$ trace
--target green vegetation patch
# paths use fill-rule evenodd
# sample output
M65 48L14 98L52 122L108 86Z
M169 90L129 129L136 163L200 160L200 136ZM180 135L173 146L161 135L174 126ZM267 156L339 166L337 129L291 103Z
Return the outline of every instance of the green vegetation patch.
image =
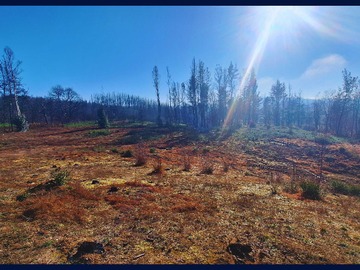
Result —
M303 139L317 142L317 143L326 145L331 144L346 142L346 139L333 136L319 136L315 133L313 131L309 131L298 128L278 127L272 127L268 128L262 125L258 125L256 128L252 128L244 127L240 128L235 132L233 132L233 138L243 141L265 141L274 139L278 138L297 139Z
M127 150L122 152L121 151L121 156L124 157L133 157L132 151L131 150Z
M7 128L11 126L9 123L0 123L0 128Z
M156 127L150 127L135 129L130 130L124 137L117 141L117 144L122 145L127 145L136 144L140 142L159 139L168 134L173 132L175 131L171 128L166 128L168 127L161 128L154 126Z
M107 129L102 129L100 130L94 130L89 132L88 135L88 136L94 138L92 137L106 136L110 134L111 132Z
M86 127L90 127L95 126L95 122L93 121L84 121L82 122L78 122L68 123L63 126L68 127L75 128Z
M302 189L303 190L302 195L304 198L314 200L320 200L321 198L320 189L320 185L314 182L310 181L305 181L301 183L300 186Z
M360 197L360 186L358 185L353 185L338 181L335 180L331 182L331 187L333 192L336 193L347 195Z
M23 201L27 198L32 194L43 190L48 191L63 185L70 180L70 175L68 171L64 170L62 170L58 168L50 174L52 179L42 184L36 186L27 190L26 192L22 194L17 196L16 199L19 201Z

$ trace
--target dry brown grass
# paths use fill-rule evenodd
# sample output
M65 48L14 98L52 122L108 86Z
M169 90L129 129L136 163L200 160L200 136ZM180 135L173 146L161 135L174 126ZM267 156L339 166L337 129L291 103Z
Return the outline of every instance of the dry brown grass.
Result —
M188 172L190 171L192 166L191 165L191 159L189 154L188 153L184 153L183 158L183 170Z
M188 212L193 212L198 210L199 206L199 204L192 202L185 202L178 204L172 207L172 211L177 212L183 213Z
M156 160L153 165L153 171L150 173L153 174L163 176L165 174L165 170L160 157L156 157Z
M85 254L91 263L112 264L147 264L151 263L170 264L192 264L236 263L235 257L227 251L230 243L250 245L252 250L246 263L265 264L331 263L338 264L360 264L359 231L360 203L358 199L326 192L322 201L302 200L300 192L293 194L279 192L291 179L292 173L280 157L291 157L296 161L299 177L305 177L302 173L306 170L313 172L313 160L306 157L295 147L291 148L291 144L306 148L309 144L301 140L293 141L288 145L273 144L269 149L260 144L252 145L248 152L242 151L241 144L230 139L213 145L209 142L174 143L178 138L170 134L148 143L157 147L157 153L170 169L161 178L149 174L149 166L133 167L134 159L119 158L110 151L117 146L121 152L129 147L116 144L132 128L114 128L110 135L91 138L85 135L91 130L53 128L38 130L30 130L28 134L6 134L0 137L0 172L2 179L0 183L0 251L0 263L54 263L69 264L68 257L75 254L77 248L83 241L94 241L104 243L105 254ZM65 184L54 189L42 190L33 194L21 202L16 201L16 196L48 180L55 165L71 172L71 178ZM276 183L277 194L270 196L271 185L268 178L270 171L280 171L283 181ZM199 174L203 165L201 156L205 155L220 173ZM358 181L350 175L342 175L334 170L330 176L337 179L344 177L347 182ZM134 154L136 148L144 148L143 153L149 153L143 142L131 148ZM225 166L223 156L232 167L225 173L220 172ZM355 169L357 164L354 160L340 160ZM183 172L185 158L192 170ZM101 152L91 150L98 145L102 147ZM269 168L258 167L259 164L267 164ZM341 157L328 153L336 160ZM109 192L110 187L116 187L113 192ZM205 153L200 149L212 149ZM324 168L324 175L329 174ZM99 180L92 185L94 179Z
M29 221L36 220L40 220L43 222L53 222L68 223L74 222L82 224L86 219L86 211L79 202L79 199L75 196L68 194L54 194L50 193L43 196L29 198L25 204L25 209L22 214L22 217Z
M135 166L142 166L146 164L147 163L146 148L143 144L138 144L135 149L135 154L134 152L135 160Z
M214 170L214 163L209 157L205 156L202 158L201 173L204 174L213 174Z

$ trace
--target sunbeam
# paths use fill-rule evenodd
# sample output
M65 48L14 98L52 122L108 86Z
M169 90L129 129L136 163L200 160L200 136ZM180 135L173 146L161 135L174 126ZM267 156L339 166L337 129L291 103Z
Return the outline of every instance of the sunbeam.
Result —
M252 51L248 59L246 69L242 77L236 93L237 96L241 96L252 69L257 73L263 56L267 48L270 44L275 45L277 50L274 54L274 61L278 51L279 52L289 51L292 48L296 48L302 46L304 38L308 32L310 30L317 34L339 40L346 41L344 34L345 29L339 21L337 16L329 9L324 10L316 7L282 6L268 6L264 7L253 7L249 9L247 15L241 24L249 27L256 36ZM222 131L229 125L233 118L236 107L236 100L235 98L229 109L223 124ZM346 36L355 36L347 31Z

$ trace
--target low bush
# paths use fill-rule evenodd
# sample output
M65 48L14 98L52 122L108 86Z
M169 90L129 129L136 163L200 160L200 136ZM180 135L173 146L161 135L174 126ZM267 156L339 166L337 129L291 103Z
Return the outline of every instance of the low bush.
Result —
M92 137L106 136L110 134L110 131L106 129L102 129L104 130L94 130L89 132L88 135L88 136L94 138Z
M111 151L113 153L119 153L118 149L114 148L112 148Z
M61 186L65 184L69 179L70 173L68 171L64 170L61 170L60 169L53 171L51 174L52 180L55 186ZM50 183L49 181L48 183Z
M302 195L304 198L314 200L319 200L321 199L320 186L320 185L312 181L303 181L300 185L300 186L302 189L303 190Z
M128 157L126 158L130 157L133 157L132 151L131 150L128 150L121 152L121 154L122 157Z
M347 184L343 182L337 181L332 181L331 186L332 189L334 193L337 193L347 195L355 196L360 197L360 186Z
M102 108L99 108L97 112L98 116L98 127L102 129L109 128L109 122L106 114L104 108L100 107Z

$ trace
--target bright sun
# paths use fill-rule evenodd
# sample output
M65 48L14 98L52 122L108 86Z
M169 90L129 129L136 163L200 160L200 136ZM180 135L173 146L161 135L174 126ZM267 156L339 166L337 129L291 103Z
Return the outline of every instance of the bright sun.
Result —
M246 18L248 24L251 28L256 37L256 41L253 47L253 51L249 56L247 67L241 81L237 94L241 94L252 70L256 70L261 62L262 57L266 47L269 46L270 41L275 42L282 45L283 48L291 46L297 46L297 35L302 32L301 28L304 24L304 20L309 24L309 19L311 22L311 9L307 7L279 6L271 7L270 5L265 7L257 7L252 9ZM231 121L236 105L233 103L224 122L223 129L228 125L229 121Z

